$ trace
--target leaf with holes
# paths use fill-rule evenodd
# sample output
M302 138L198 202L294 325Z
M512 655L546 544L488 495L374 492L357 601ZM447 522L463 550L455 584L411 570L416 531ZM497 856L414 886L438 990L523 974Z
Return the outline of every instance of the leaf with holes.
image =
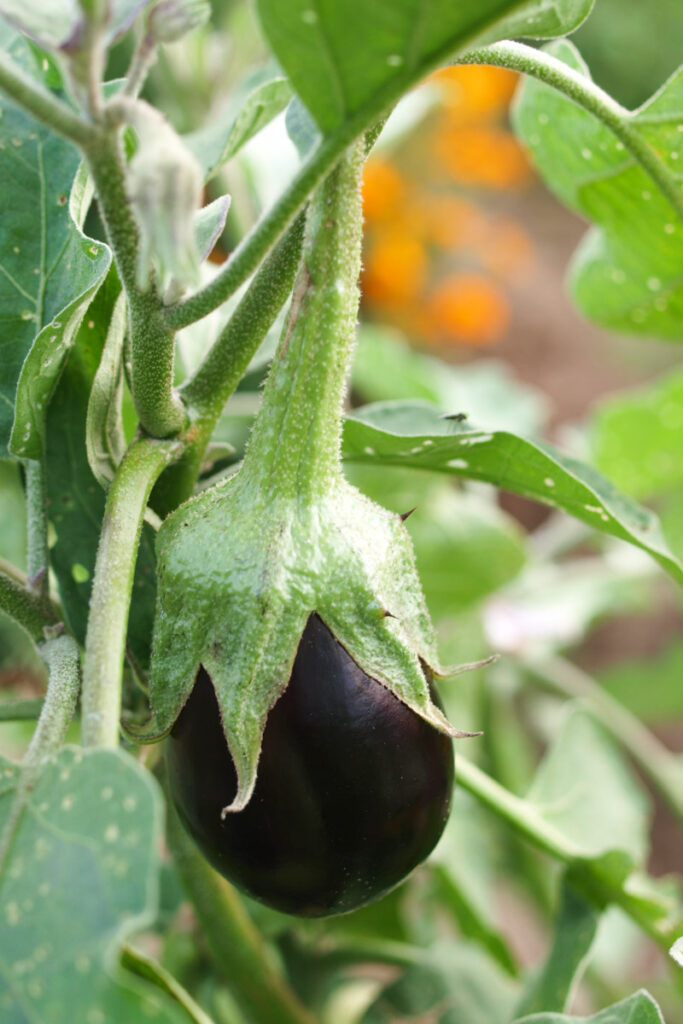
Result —
M154 1015L170 1024L189 1024L192 1019L184 1008L165 992L122 969L117 963L120 944L129 936L152 923L158 899L158 848L161 832L161 801L154 779L124 752L67 747L45 766L19 822L0 887L0 970L5 983L0 989L0 1015L5 1024L16 1024L28 1020L40 1024L67 1020L100 1024L110 1021L144 1024ZM3 760L0 793L0 832L4 824L20 769Z
M3 310L3 331L0 347L0 456L14 455L38 459L44 450L44 416L75 333L89 303L112 261L108 247L85 236L80 229L90 199L84 176L75 179L80 157L72 145L29 116L10 101L4 100L0 120L0 175L4 183L0 200L0 304ZM21 65L42 81L43 74L38 60L28 42L3 29L1 35L3 45Z
M258 8L264 32L275 54L323 134L345 130L351 139L382 117L402 95L428 73L460 51L482 40L504 39L510 32L506 18L513 17L512 28L518 28L520 17L528 27L519 34L532 36L572 30L590 8L589 0L530 0L526 3L497 0L461 3L444 0L351 0L341 4L330 0L258 0Z
M600 531L622 539L648 552L679 582L683 582L683 565L669 550L661 534L658 518L649 510L638 505L620 493L592 467L560 453L544 442L529 440L507 431L487 432L444 417L437 408L425 402L380 402L354 411L345 423L343 454L345 459L360 463L414 467L483 481L565 511Z
M593 223L575 255L570 282L576 302L588 318L607 328L674 341L683 341L683 224L670 202L640 165L626 151L623 144L601 122L556 90L530 78L523 84L514 112L514 126L547 183L562 201ZM679 69L650 101L626 118L660 159L680 188L683 176L683 69ZM567 41L551 44L547 51L588 78L589 70L575 47Z

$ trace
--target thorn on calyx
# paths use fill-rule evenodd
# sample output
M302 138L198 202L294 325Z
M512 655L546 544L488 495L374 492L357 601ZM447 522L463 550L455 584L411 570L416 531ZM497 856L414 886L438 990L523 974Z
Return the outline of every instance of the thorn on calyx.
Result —
M406 512L399 514L399 518L404 522L417 510L417 505Z
M397 616L396 616L388 610L386 609L382 609L381 612L381 616L383 619L386 618L397 619Z

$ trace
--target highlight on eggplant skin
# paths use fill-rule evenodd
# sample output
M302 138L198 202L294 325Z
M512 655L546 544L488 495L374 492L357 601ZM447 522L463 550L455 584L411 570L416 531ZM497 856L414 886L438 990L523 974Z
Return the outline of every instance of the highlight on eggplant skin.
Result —
M324 916L348 912L381 896L401 882L432 851L447 822L454 780L453 742L413 712L381 684L364 673L316 614L310 616L302 636L288 687L268 715L254 794L244 810L221 817L221 810L232 802L237 787L236 774L222 728L218 705L210 676L201 667L193 690L166 743L170 790L182 821L211 865L248 895L280 911L301 916Z

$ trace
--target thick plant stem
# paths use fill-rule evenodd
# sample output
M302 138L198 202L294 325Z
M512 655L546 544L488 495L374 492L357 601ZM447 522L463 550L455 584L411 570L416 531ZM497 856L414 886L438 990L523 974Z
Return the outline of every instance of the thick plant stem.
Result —
M25 460L26 482L27 528L27 573L30 587L44 601L48 599L49 579L48 574L49 562L47 509L47 499L44 466L42 460Z
M622 744L645 775L657 787L679 819L683 822L683 767L679 767L677 760L641 722L588 675L569 661L560 657L546 657L539 661L529 658L520 659L523 668L535 679L555 692L568 697L582 700L600 723L618 742Z
M3 53L0 57L0 89L26 111L59 134L79 145L85 145L90 142L95 134L94 126L82 118L40 85Z
M63 741L76 709L80 682L78 645L74 639L66 634L49 638L41 647L40 652L47 665L49 674L47 691L36 728L22 764L22 771L8 819L0 840L0 874L2 873L13 838L27 800L39 777L42 765L56 754Z
M21 626L34 642L41 643L45 638L44 629L56 623L58 618L54 608L35 593L20 584L16 579L0 570L0 609Z
M167 813L167 842L187 894L194 905L204 938L216 965L229 983L233 994L249 1018L262 1024L314 1024L314 1019L297 998L275 966L260 934L251 920L233 887L212 870L182 827L173 806L169 803Z
M483 64L508 68L533 77L556 89L597 118L613 133L671 203L679 217L683 220L683 190L676 178L654 149L650 147L633 122L634 114L616 101L592 81L550 54L521 43L505 41L470 51L456 59L457 64Z
M358 284L362 230L362 208L360 188L365 149L362 139L349 150L314 195L310 206L302 264L288 319L265 386L262 408L252 432L242 471L245 479L256 481L264 496L276 487L278 495L305 502L326 489L339 473L343 404L355 335L359 298Z
M184 407L173 387L175 332L165 322L162 305L155 288L145 292L139 289L136 279L139 239L137 227L126 191L118 127L109 127L101 131L94 143L84 149L119 276L123 285L128 303L131 365L131 390L137 414L144 430L153 437L164 438L178 433L187 422Z
M153 493L152 500L154 508L163 516L190 497L197 479L206 447L227 400L232 394L291 291L301 254L304 218L300 215L259 270L199 369L179 390L193 417L192 426L185 438L186 447L181 458L164 473Z
M531 803L511 793L467 759L459 755L457 762L457 777L460 785L537 847L565 865L570 869L574 883L590 892L592 900L598 904L607 902L616 904L641 927L658 945L667 950L676 937L676 930L672 923L654 922L639 898L628 891L625 883L618 883L600 870L599 859L590 856L554 826L545 820L538 809Z
M145 437L133 443L122 460L108 493L97 556L90 605L85 650L82 707L83 741L86 746L104 746L115 747L118 743L123 663L129 610L138 546L143 519L150 492L160 473L178 452L180 445L175 442L159 442Z

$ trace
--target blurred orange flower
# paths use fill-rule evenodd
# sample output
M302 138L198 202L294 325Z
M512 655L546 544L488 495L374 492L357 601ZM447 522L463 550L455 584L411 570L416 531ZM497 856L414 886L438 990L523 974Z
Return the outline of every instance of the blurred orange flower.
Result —
M383 154L373 156L366 165L363 189L366 235L362 284L366 309L380 309L382 318L403 329L415 341L435 345L485 345L499 341L509 326L510 312L507 290L527 271L533 259L533 247L522 226L511 217L481 206L472 194L484 188L502 194L523 188L532 177L527 160L504 120L518 76L506 70L480 66L448 67L429 77L442 91L444 103L425 120L408 147L399 145L390 158Z
M446 341L462 341L476 345L488 344L498 339L508 326L510 313L509 304L504 294L484 275L474 272L454 272L440 282L427 297L426 316L434 334Z

